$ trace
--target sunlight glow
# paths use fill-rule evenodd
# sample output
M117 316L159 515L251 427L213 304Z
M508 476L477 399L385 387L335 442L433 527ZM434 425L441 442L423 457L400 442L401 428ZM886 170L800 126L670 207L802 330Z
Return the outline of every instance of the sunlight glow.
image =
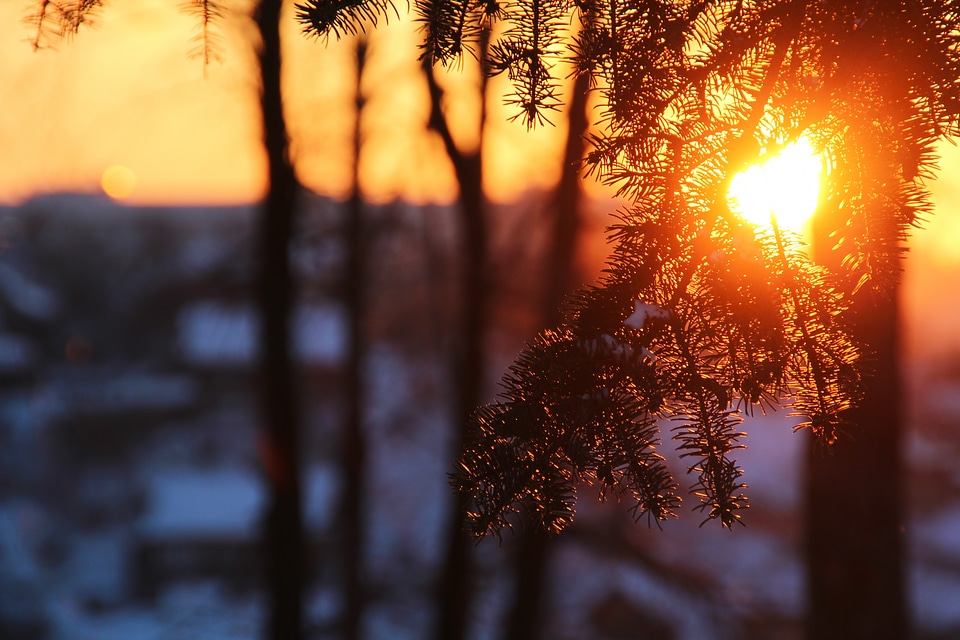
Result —
M117 200L121 200L130 196L133 192L136 186L136 177L133 171L127 167L122 165L111 165L103 171L101 178L101 186L104 192L111 198Z
M801 138L772 157L737 174L732 180L728 194L731 208L754 225L770 225L773 216L779 228L802 233L815 210L818 202L823 161L806 138Z

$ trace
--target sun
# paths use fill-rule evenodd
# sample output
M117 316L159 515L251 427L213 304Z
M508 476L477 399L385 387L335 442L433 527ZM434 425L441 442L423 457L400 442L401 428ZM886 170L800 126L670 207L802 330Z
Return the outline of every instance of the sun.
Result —
M101 176L101 186L105 194L111 198L117 200L121 200L130 196L133 192L136 186L136 176L130 168L122 165L111 165L104 170Z
M773 217L779 229L787 229L797 233L803 233L818 204L823 163L821 155L815 151L808 139L801 138L770 158L739 173L732 179L728 194L731 208L752 224L769 226Z

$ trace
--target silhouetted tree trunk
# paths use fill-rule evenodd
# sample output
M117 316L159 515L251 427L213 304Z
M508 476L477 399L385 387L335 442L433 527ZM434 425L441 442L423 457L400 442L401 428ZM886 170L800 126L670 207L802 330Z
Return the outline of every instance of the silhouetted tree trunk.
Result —
M363 428L365 341L363 329L364 323L366 280L363 202L359 184L359 162L361 147L360 125L364 106L361 85L367 44L361 40L357 47L356 123L354 132L353 187L346 224L347 267L345 272L343 293L348 315L349 333L349 349L347 369L345 377L346 418L342 452L345 475L345 488L342 500L345 589L344 639L356 640L360 637L364 596L364 587L362 578L364 541L363 504L365 495L366 443Z
M573 85L568 118L569 127L566 142L561 178L552 200L553 221L552 238L547 250L545 276L543 286L544 296L542 310L545 326L557 326L561 320L561 307L566 296L579 284L576 271L577 242L583 222L582 205L582 183L581 172L585 149L585 136L588 128L587 105L589 77L585 74L577 77Z
M543 294L541 312L545 326L558 326L561 320L561 306L565 298L575 286L577 241L582 222L582 190L581 169L585 148L584 138L588 125L586 110L589 80L585 74L577 77L573 85L568 118L568 129L560 181L551 202L552 231L544 259L544 280L541 286ZM522 532L516 550L516 579L514 600L508 617L504 639L535 640L540 637L541 617L544 605L544 582L550 554L550 537L544 532L528 527Z
M442 91L436 82L432 68L428 63L424 68L430 89L431 107L430 127L439 133L453 166L460 190L459 204L461 216L460 269L460 317L454 350L454 365L456 380L455 420L456 428L454 457L459 457L467 421L480 402L484 360L483 336L487 313L486 261L488 240L488 232L484 209L485 199L482 184L482 143L486 108L482 105L479 126L480 141L475 152L468 154L462 152L454 142L441 107ZM472 570L470 559L470 543L463 528L466 503L463 494L457 493L447 526L445 560L438 586L437 600L439 616L434 636L436 640L459 640L465 637L469 607ZM485 64L488 35L484 30L478 53L482 68L480 94L483 105L486 97L486 71Z
M268 163L268 189L259 224L260 260L258 298L261 320L261 337L259 370L262 399L263 457L269 484L268 508L265 533L268 600L267 637L273 640L299 640L302 636L303 546L299 452L298 442L300 418L296 400L294 368L291 353L291 320L294 292L288 252L299 185L288 155L288 140L281 98L281 60L279 26L281 0L262 0L254 13L262 42L259 56L263 137Z
M814 443L808 448L806 490L806 562L808 573L808 610L807 638L813 640L891 640L909 637L904 587L902 515L901 496L902 387L900 377L898 296L896 287L888 295L865 290L856 295L848 317L854 328L854 335L866 345L872 372L866 383L866 395L859 407L846 413L845 433L830 447Z

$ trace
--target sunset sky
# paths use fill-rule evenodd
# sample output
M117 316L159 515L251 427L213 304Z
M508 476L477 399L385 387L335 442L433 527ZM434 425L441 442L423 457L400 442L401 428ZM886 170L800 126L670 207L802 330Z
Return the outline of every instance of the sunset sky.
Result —
M136 178L129 201L148 203L246 202L260 197L264 188L253 59L254 34L247 0L225 2L232 9L215 30L222 40L222 59L204 69L200 60L188 58L196 22L172 0L110 0L92 25L53 50L32 51L30 27L21 22L31 4L26 0L0 2L0 101L0 202L17 202L39 191L99 191L102 173L111 166L123 166ZM389 28L378 30L371 43L366 87L370 103L364 126L363 187L371 199L385 200L400 196L417 201L450 202L456 191L438 137L424 134L427 115L426 85L417 68L416 33L410 23L392 19ZM286 4L285 81L286 104L297 169L305 185L323 194L342 196L349 190L349 153L352 143L353 41L323 43L302 37L292 17L292 2ZM498 159L489 165L488 181L495 198L508 201L530 186L550 186L558 174L559 131L549 129L529 135L521 124L509 123L497 97L491 104L489 152ZM466 145L475 144L476 104L469 91L456 91L477 81L469 69L446 76L458 137Z
M264 189L253 53L255 37L249 15L251 0L229 0L229 12L216 30L223 43L222 59L206 68L189 54L196 24L176 0L108 0L94 25L52 50L32 51L30 28L21 21L30 6L29 0L10 0L0 3L0 203L14 204L40 192L63 191L100 192L104 174L123 181L118 193L132 203L236 203L257 200ZM368 198L380 201L401 197L417 202L450 202L455 196L454 181L437 136L424 133L427 119L426 85L416 66L416 29L407 21L392 19L388 28L378 29L371 44L365 87L370 101L363 128L362 187ZM295 162L303 184L320 193L342 198L349 190L353 121L354 43L305 39L299 32L288 1L285 40L285 96ZM492 88L487 146L486 184L494 200L510 201L527 189L552 186L558 175L563 128L527 132L501 104L502 81L497 78ZM914 239L914 249L929 261L960 266L960 149L944 143L941 177L933 186L939 213ZM465 69L444 76L458 139L466 146L476 143L477 105L469 88L478 80L467 63Z

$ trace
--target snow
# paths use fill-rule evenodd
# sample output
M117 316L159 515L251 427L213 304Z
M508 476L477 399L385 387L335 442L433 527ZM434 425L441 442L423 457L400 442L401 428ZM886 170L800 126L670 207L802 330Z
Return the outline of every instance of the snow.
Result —
M31 582L39 581L38 569L35 564L31 562L31 555L28 551L23 524L24 504L11 503L0 506L0 573Z
M66 583L59 586L69 588L70 597L82 601L116 605L124 601L128 588L127 582L127 565L132 551L127 537L122 529L112 528L106 531L86 532L78 532L71 536L68 542L68 556L65 562L64 573L67 577Z
M50 320L59 312L60 306L59 300L55 293L28 279L13 267L7 264L0 263L0 295L15 309L26 316L38 320Z
M418 640L429 637L433 620L425 608L417 606L400 606L381 603L373 603L365 614L362 637L395 640Z
M250 307L231 307L211 301L204 301L187 306L180 311L178 321L178 331L180 351L188 362L199 365L239 365L252 363L255 355L257 326L255 317Z
M954 509L945 509L928 518L923 519L913 525L911 532L914 544L929 551L934 550L938 553L954 558L960 567L960 510Z
M345 360L347 347L347 321L345 312L341 306L332 304L310 305L298 309L295 317L294 332L296 353L302 361L316 365L335 365Z
M108 611L100 615L92 616L81 610L69 599L60 600L53 611L54 630L50 640L164 640L170 638L201 638L207 640L252 640L262 635L264 607L257 597L248 597L238 601L235 597L227 597L220 586L212 582L197 582L180 585L165 591L156 607L135 606Z
M915 560L908 564L908 582L915 618L929 628L956 628L960 621L960 535L960 510L954 504L952 508L944 509L930 517L921 519L908 528L909 542Z
M35 365L37 361L36 350L32 342L23 336L7 333L0 333L0 372L19 372Z
M258 519L262 511L265 497L262 482L255 474L242 469L192 470L169 471L153 478L147 489L147 511L138 524L138 529L144 536L154 539L179 539L193 537L211 538L252 539L257 535Z
M564 637L589 637L591 629L588 623L588 614L603 601L618 594L628 595L631 602L641 603L643 608L675 624L676 640L701 640L718 637L717 620L710 615L711 611L703 606L693 591L687 592L668 586L643 569L641 563L631 563L627 560L598 557L588 551L568 545L562 545L562 553L557 554L550 596L558 616L555 627L565 631Z
M122 374L108 370L95 371L84 371L78 375L67 375L58 381L60 394L66 413L98 414L134 410L147 410L152 411L182 408L196 402L200 394L200 384L191 376L176 374L134 373L126 372Z
M138 531L146 537L158 540L181 539L194 537L207 538L254 539L259 533L259 524L266 502L264 481L258 474L243 468L169 470L148 479L146 512L138 523ZM316 530L331 526L334 522L341 483L339 471L331 465L313 465L306 471L304 481L304 518L309 528Z
M926 630L949 629L955 631L960 623L960 576L954 571L933 566L911 563L908 567L908 577L909 599L911 604L913 619ZM936 636L929 637L956 637L947 635Z
M444 372L427 360L415 361L384 345L379 345L370 351L367 383L369 398L374 399L367 414L368 466L371 470L368 491L372 497L364 515L372 523L367 532L367 562L372 566L402 560L428 566L435 565L441 560L437 551L443 544L444 517L452 498L446 474L450 469L452 445L443 403L424 402L434 388L442 392L442 381L437 379Z
M342 478L338 469L331 465L313 465L307 470L304 485L304 518L307 528L316 531L324 530L333 525L335 521L340 493L342 489Z
M748 494L752 502L760 501L782 511L800 509L804 450L808 434L794 432L794 428L802 419L797 417L790 417L788 408L766 415L757 415L746 419L739 427L748 435L741 441L747 448L737 451L735 455L744 471L743 480L749 487Z
M638 330L642 329L648 319L655 319L664 320L670 318L670 311L658 305L643 302L639 300L634 300L634 312L622 323L626 326Z
M622 342L608 334L601 334L599 338L592 338L580 341L578 345L588 357L610 357L613 361L625 364L634 363L637 351L630 345ZM641 357L646 359L651 363L655 363L655 355L647 349L641 346L640 353Z
M203 366L248 366L253 363L257 349L259 320L252 305L230 305L215 301L203 301L188 305L180 311L177 321L179 350L188 363ZM301 361L314 365L334 366L344 359L347 345L347 330L345 313L338 304L311 304L296 309L293 328L295 352Z

